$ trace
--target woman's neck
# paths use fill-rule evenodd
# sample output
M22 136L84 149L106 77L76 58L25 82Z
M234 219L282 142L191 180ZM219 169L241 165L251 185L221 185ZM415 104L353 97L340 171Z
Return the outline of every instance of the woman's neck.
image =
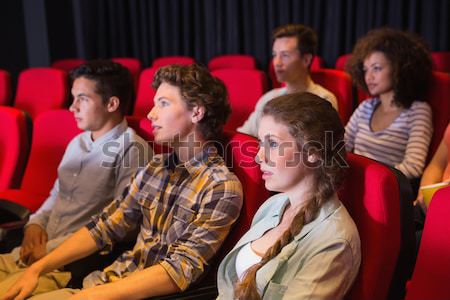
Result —
M403 108L399 106L393 101L394 97L394 93L395 92L391 91L380 95L379 97L380 101L381 101L380 106L381 111L385 113L389 113L396 112L402 109Z

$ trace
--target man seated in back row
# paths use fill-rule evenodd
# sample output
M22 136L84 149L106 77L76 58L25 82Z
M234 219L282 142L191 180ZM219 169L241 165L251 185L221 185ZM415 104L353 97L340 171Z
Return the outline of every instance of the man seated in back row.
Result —
M124 117L124 112L132 96L132 80L128 69L116 63L107 60L87 62L71 72L73 102L70 107L78 127L85 131L71 140L67 147L58 169L58 177L47 199L38 211L31 216L24 229L24 236L21 246L14 249L11 253L0 255L0 295L3 295L24 271L26 267L44 256L58 246L74 232L87 224L92 216L100 212L116 197L120 195L137 169L146 165L153 153L148 144L129 127ZM42 278L37 292L47 291L59 287L65 287L70 279L70 272L55 272Z
M289 24L276 28L273 33L273 49L272 47L273 64L277 80L285 84L283 88L277 88L270 91L263 95L258 101L254 110L246 121L237 131L257 137L259 124L265 104L271 100L279 96L295 92L309 92L318 96L330 102L335 109L338 110L337 98L329 91L320 85L313 82L310 75L310 70L312 62L317 50L317 37L315 32L309 27L299 24Z
M192 283L198 280L223 242L239 215L242 204L242 187L236 176L229 170L211 142L222 136L222 127L231 112L225 86L221 81L215 78L203 67L197 65L183 66L174 65L158 69L152 86L157 90L154 100L155 105L148 116L152 123L154 138L156 143L169 143L174 152L162 155L155 155L145 169L137 173L122 195L118 198L90 223L81 229L52 252L32 265L2 299L23 299L32 293L38 282L39 276L99 250L110 247L138 225L140 229L134 248L124 253L111 265L101 271L94 271L84 279L82 290L64 289L35 296L32 299L130 299L137 299L174 293L184 290Z

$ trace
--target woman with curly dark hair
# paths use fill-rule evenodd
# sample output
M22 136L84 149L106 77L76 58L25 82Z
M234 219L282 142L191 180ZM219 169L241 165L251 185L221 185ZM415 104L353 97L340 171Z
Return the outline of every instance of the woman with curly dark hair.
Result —
M345 137L347 150L377 160L394 167L402 172L409 178L416 178L422 175L432 133L432 115L430 106L423 101L431 79L432 63L428 49L420 39L412 34L389 28L379 28L371 31L357 42L355 46L347 68L355 83L357 84L373 97L361 103L352 116L346 127Z
M361 257L359 236L355 225L347 211L338 198L336 192L343 180L346 163L346 154L343 140L344 130L337 113L329 102L311 93L294 93L278 97L270 101L265 105L258 132L261 145L256 158L262 172L266 188L280 193L269 198L259 209L252 220L252 226L220 264L218 272L218 283L219 299L342 299L351 286L358 272Z

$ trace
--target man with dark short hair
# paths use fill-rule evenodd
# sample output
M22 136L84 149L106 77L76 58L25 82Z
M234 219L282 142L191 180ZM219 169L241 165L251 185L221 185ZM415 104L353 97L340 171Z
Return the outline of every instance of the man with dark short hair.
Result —
M133 87L130 72L124 67L112 61L90 61L71 71L73 101L70 107L78 127L85 131L71 140L67 147L58 169L58 177L47 199L37 212L33 214L24 229L24 236L21 246L14 249L11 253L0 255L0 295L3 295L24 271L26 267L43 257L58 246L75 232L90 222L91 217L101 212L114 198L119 197L135 172L146 165L153 153L148 144L129 127L124 117L124 111L131 99ZM54 272L41 278L38 291L42 292L66 286L71 277L70 272Z
M284 87L271 90L262 96L257 103L255 109L244 124L236 130L256 137L259 126L259 121L262 115L263 108L267 102L279 96L290 93L297 92L310 92L330 102L337 111L338 108L337 99L332 93L320 85L313 82L310 75L310 68L315 54L317 50L317 37L313 29L301 24L289 24L276 28L273 32L273 46L272 51L273 63L277 80L285 84Z

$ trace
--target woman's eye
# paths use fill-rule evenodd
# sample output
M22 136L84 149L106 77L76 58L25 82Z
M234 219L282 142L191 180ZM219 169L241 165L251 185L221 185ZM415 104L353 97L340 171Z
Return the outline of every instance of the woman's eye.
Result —
M269 141L269 146L270 148L274 148L278 147L278 143L274 141Z

